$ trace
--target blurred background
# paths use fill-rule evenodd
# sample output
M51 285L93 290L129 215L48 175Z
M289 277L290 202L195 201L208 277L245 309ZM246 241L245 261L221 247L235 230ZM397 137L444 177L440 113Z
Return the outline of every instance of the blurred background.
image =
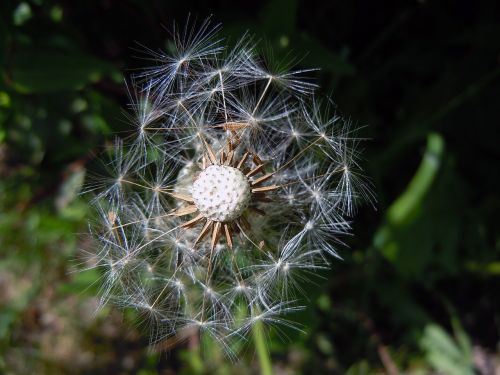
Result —
M360 135L366 139L363 166L374 182L378 208L361 207L340 260L314 284L305 285L301 303L308 308L290 318L304 325L306 334L285 331L268 339L275 374L500 374L500 220L500 149L499 145L500 75L500 3L496 1L328 1L312 0L230 1L176 1L102 0L92 1L44 0L0 1L0 374L257 374L260 370L251 344L234 364L214 348L201 354L180 343L168 353L148 346L147 329L130 310L124 313L110 306L96 313L98 271L74 272L89 218L88 197L79 194L95 158L114 137L130 130L123 113L128 101L122 80L134 70L151 63L137 58L143 46L168 50L173 20L183 24L188 14L201 20L212 14L214 22L223 22L223 35L234 41L248 29L260 42L260 46L278 60L297 55L299 66L322 68L316 75L324 94L332 94L339 110L362 128Z

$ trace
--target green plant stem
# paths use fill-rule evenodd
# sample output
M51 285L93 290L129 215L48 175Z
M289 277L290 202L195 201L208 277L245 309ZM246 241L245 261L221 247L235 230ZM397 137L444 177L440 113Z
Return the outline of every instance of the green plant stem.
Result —
M408 185L404 193L392 204L388 210L388 219L391 224L399 225L410 216L410 215L421 203L435 179L439 170L444 149L444 141L441 135L434 133L429 133L427 140L427 145L425 153L417 171Z
M259 319L255 324L253 328L253 336L257 353L259 359L260 369L262 375L273 375L272 364L266 344L264 329L263 324Z

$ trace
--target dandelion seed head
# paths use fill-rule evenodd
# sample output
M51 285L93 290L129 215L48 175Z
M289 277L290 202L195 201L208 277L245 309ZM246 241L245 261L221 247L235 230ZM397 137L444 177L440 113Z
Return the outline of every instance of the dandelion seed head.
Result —
M211 165L200 173L193 185L192 194L195 204L201 214L207 218L215 221L222 222L231 221L240 216L248 206L250 198L251 192L249 181L241 171L235 168L227 166Z
M231 48L224 46L217 34L220 27L207 20L195 27L190 21L183 30L176 27L173 37L174 51L170 54L145 48L154 65L133 76L127 84L131 113L127 115L135 134L117 142L104 155L109 158L87 187L85 192L93 192L97 217L90 230L95 246L93 265L102 271L101 301L140 311L151 324L151 342L190 330L209 335L229 353L227 338L245 337L256 323L298 328L283 316L298 310L294 297L317 270L329 267L329 259L339 256L343 236L351 230L351 219L360 201L375 202L371 187L360 166L359 142L350 121L337 114L330 99L322 100L315 92L316 85L304 76L315 70L305 69L294 70L288 65L273 67L272 61L264 61L253 38L246 35Z

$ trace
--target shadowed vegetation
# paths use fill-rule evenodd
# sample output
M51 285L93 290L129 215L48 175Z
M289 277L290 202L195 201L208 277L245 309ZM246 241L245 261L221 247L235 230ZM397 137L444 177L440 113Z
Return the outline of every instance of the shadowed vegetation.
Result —
M494 1L444 3L435 1L391 2L352 1L178 2L26 0L0 3L0 372L10 374L269 374L344 374L399 373L492 374L499 370L500 312L500 239L495 217L500 209L500 153L498 145L498 101L500 91L500 6ZM90 173L99 173L99 158L116 135L127 137L132 129L123 112L129 103L123 78L152 63L144 59L144 48L168 50L173 46L169 30L174 20L182 24L189 13L201 20L213 13L213 20L224 24L223 34L232 44L248 29L278 69L293 64L302 68L320 67L314 74L324 94L332 94L337 110L348 115L365 139L362 165L366 174L372 178L378 202L376 212L369 206L360 206L347 247L339 250L343 260L332 260L332 270L321 270L314 284L302 284L297 303L307 309L290 317L304 327L305 334L286 329L258 332L256 341L267 344L265 354L249 340L238 362L232 363L208 340L168 340L148 349L148 326L138 312L107 306L97 312L100 273L81 262L90 246L82 235L87 229L90 197L79 194ZM265 360L268 351L273 366Z

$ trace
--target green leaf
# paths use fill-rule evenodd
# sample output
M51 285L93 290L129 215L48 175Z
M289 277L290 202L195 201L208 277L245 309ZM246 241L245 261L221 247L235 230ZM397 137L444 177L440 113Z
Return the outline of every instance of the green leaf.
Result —
M428 137L427 144L427 148L421 163L413 178L410 182L406 190L391 206L388 211L388 219L391 223L396 224L400 223L406 219L418 206L428 191L438 172L444 147L444 142L441 136L435 133L431 133Z
M471 356L471 350L469 340L464 331L460 329L460 332L456 332L457 326L455 323L455 335L460 335L457 338L458 343L441 327L434 324L430 324L425 329L421 342L421 346L426 353L426 357L430 365L437 370L445 373L461 375L473 375L474 373Z
M462 259L457 255L456 247L460 238L460 228L465 225L460 214L464 208L462 182L456 174L450 157L444 154L444 142L438 134L429 134L427 148L418 169L405 190L388 209L386 222L377 231L374 240L375 247L379 249L385 258L391 262L405 279L414 280L421 280L428 286L432 285L437 279L441 279L447 274L455 274L459 270Z
M33 13L31 8L29 4L26 2L21 2L16 8L13 13L12 18L13 16L13 22L16 26L20 26L27 22L27 21L33 17Z

